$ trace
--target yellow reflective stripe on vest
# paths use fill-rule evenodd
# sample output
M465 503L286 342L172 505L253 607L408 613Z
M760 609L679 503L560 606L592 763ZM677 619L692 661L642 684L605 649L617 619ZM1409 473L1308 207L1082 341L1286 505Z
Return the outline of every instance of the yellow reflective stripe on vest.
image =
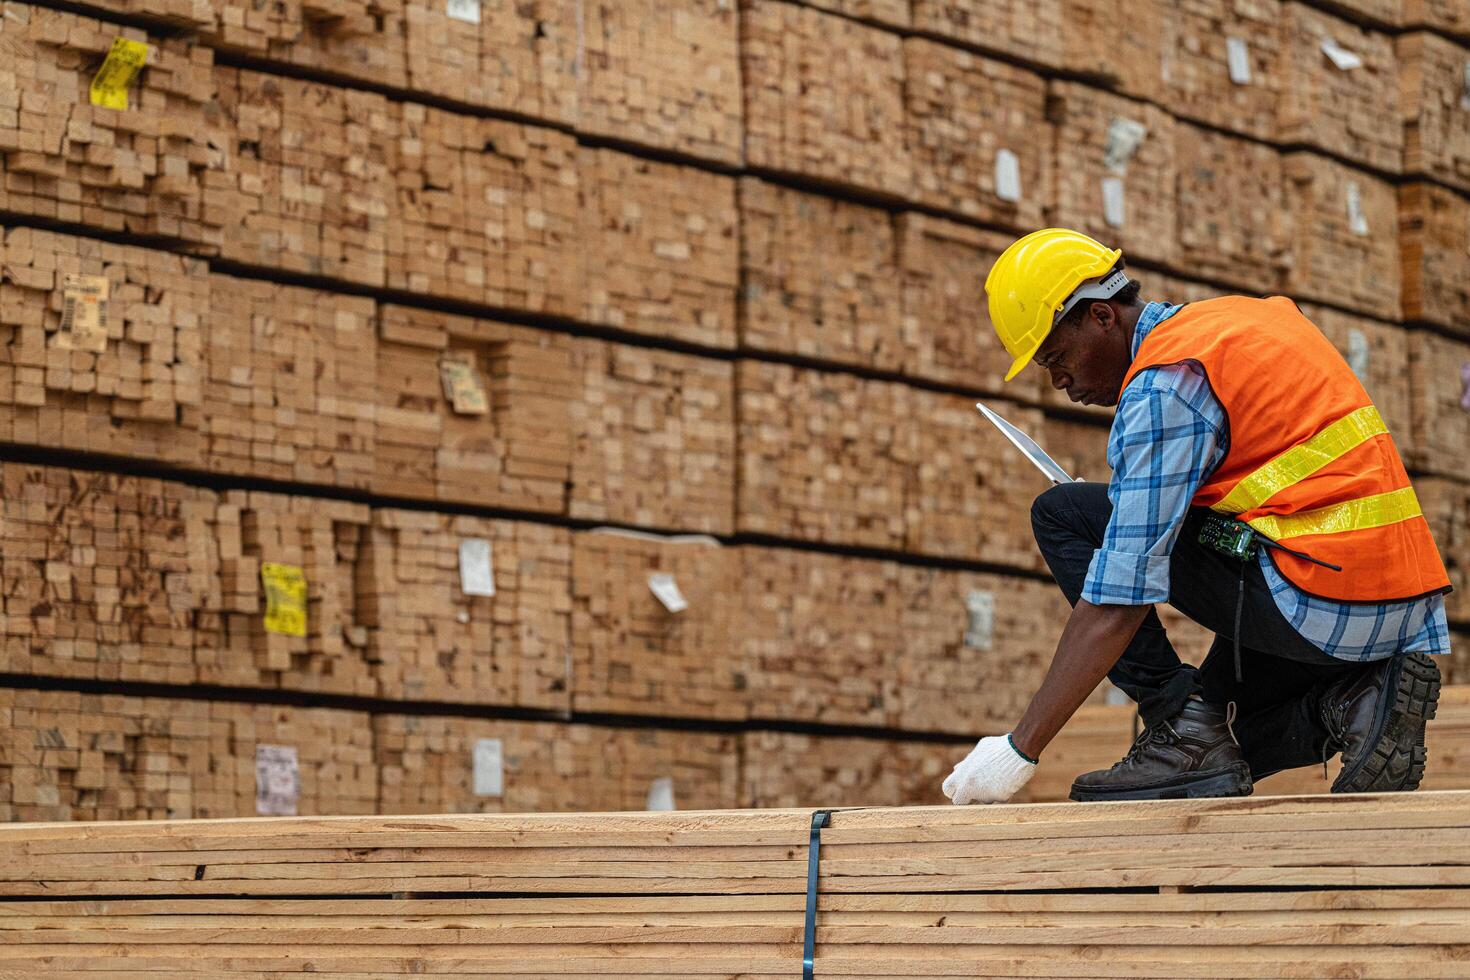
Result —
M1241 480L1212 509L1225 514L1239 514L1259 507L1276 494L1299 482L1373 437L1387 432L1387 427L1376 408L1370 405L1348 414L1330 425L1308 441L1281 454Z
M1301 536L1347 532L1385 526L1420 516L1422 511L1412 486L1389 492L1361 498L1297 514L1285 516L1263 516L1247 522L1251 527L1270 538L1279 541Z

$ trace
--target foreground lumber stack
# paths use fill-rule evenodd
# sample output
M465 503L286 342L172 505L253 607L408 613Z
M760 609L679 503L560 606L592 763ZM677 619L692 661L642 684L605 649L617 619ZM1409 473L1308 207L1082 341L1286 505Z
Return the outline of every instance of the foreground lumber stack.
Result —
M112 824L81 828L60 824L19 825L0 831L0 934L0 972L15 976L313 976L488 975L500 977L791 976L801 960L812 810L658 814L339 818ZM1462 862L1470 793L1338 798L1273 798L1123 804L839 810L822 833L814 926L817 976L1278 977L1282 976L1447 977L1463 975L1470 878Z

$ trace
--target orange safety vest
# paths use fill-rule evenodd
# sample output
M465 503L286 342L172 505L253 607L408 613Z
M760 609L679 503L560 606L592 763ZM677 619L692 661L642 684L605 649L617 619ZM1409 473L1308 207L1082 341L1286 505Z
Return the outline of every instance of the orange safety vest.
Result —
M1449 591L1449 579L1392 438L1358 378L1322 333L1285 297L1261 299L1233 296L1188 304L1152 330L1142 343L1123 383L1124 388L1145 368L1188 362L1201 366L1228 419L1229 443L1225 458L1194 495L1193 504L1233 516L1273 541L1343 569L1337 572L1275 549L1266 549L1282 575L1300 590L1319 597L1346 602L1382 603Z

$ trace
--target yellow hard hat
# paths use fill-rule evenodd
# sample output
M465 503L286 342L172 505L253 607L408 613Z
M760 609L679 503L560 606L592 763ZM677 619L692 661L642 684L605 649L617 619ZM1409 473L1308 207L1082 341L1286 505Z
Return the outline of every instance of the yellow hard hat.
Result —
M1120 270L1115 276L1108 275L1123 257L1120 249L1110 249L1085 234L1064 228L1049 228L1030 233L1010 245L992 266L985 283L991 321L1006 351L1015 359L1004 380L1012 380L1038 351L1055 324L1077 302L1083 299L1107 299L1129 283Z

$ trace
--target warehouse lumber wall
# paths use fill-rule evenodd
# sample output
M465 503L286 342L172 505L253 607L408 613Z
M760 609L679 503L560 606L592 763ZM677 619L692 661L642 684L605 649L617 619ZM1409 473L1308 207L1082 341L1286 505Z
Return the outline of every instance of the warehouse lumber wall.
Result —
M111 975L141 967L152 976L295 973L390 976L465 971L515 976L789 976L803 957L803 912L814 912L815 975L925 976L962 970L966 976L1014 976L1018 970L1114 977L1201 975L1207 971L1260 977L1335 972L1368 977L1457 975L1467 882L1455 854L1470 821L1464 793L1336 799L1274 798L1071 806L836 810L816 832L811 810L715 811L687 814L507 815L114 824L87 830L47 823L0 829L1 969L32 977Z
M666 776L679 806L924 803L969 739L1011 726L1046 667L1066 610L1031 541L1027 510L1044 483L973 410L983 397L1089 480L1107 480L1108 409L1073 405L1032 368L1008 386L980 283L1008 242L1043 223L1072 224L1124 249L1147 298L1186 302L1228 293L1291 295L1344 355L1389 423L1458 590L1446 600L1458 645L1470 620L1470 290L1470 116L1463 107L1470 20L1449 0L706 0L676 5L642 0L87 0L82 4L0 2L0 88L0 695L123 700L35 709L105 718L107 730L32 726L24 763L42 765L14 816L87 818L251 813L251 785L227 797L203 777L209 752L248 776L256 742L211 734L246 707L288 715L300 773L302 812L385 811L638 808ZM147 42L150 56L120 110L93 103L90 84L116 39ZM278 631L270 575L284 565L305 581L301 635ZM498 741L505 793L481 797L469 757ZM1211 638L1166 607L1160 613L1186 659L1202 660ZM369 757L321 784L340 725ZM148 727L176 701L194 728L158 736ZM89 289L103 296L95 321L76 314Z

